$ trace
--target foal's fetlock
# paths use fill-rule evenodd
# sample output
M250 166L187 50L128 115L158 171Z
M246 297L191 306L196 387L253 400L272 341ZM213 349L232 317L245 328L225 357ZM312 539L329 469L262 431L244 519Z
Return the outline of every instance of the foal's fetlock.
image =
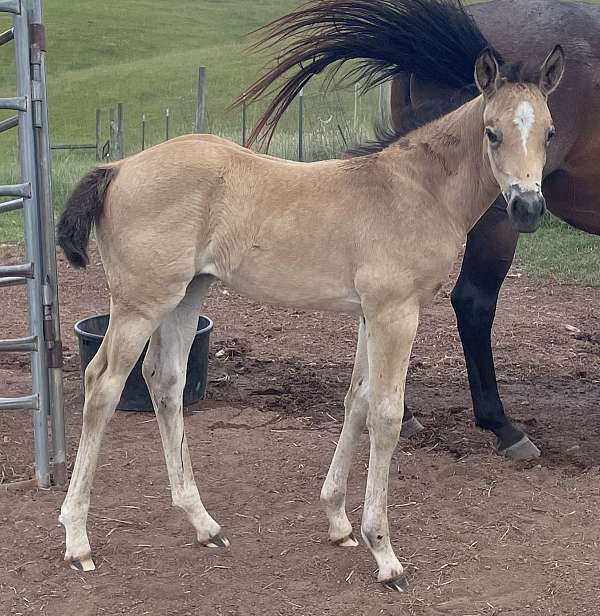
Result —
M352 524L350 523L345 510L345 499L336 494L329 492L324 485L320 499L329 521L329 527L328 534L330 542L337 546L344 547L354 547L359 544L353 532Z
M66 534L66 549L64 559L66 565L75 570L80 571L92 571L96 569L91 554L91 550L85 527L78 523L71 521L69 514L65 512L59 516L59 522L64 526Z
M95 564L91 556L91 553L87 554L89 555L78 558L73 558L65 555L64 561L67 566L75 571L88 572L96 570Z
M388 533L380 529L366 529L363 525L361 532L364 540L375 558L378 565L378 581L387 588L394 591L403 592L407 590L407 583L403 568L401 564L395 555L391 546Z
M353 531L351 523L344 514L344 520L340 520L330 521L328 534L330 542L335 545L341 547L354 547L358 546L358 541Z
M92 558L90 545L85 535L79 537L78 540L73 540L69 531L67 531L66 550L64 558L65 564L74 570L87 572L95 570L96 567Z

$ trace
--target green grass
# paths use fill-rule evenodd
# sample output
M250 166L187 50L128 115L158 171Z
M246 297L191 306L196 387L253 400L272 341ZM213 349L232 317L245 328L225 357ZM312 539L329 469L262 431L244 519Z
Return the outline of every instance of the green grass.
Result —
M225 112L226 108L245 87L254 81L263 65L270 58L245 52L251 41L247 33L298 5L300 0L176 0L166 4L158 0L128 0L124 2L99 2L95 0L54 0L45 3L45 19L48 37L48 73L51 138L54 143L91 143L95 139L95 108L103 110L104 139L108 136L108 109L124 102L126 147L129 152L137 151L141 144L141 117L145 113L147 122L147 143L153 144L163 140L165 109L170 109L171 136L191 132L194 125L197 70L200 65L207 66L207 115L210 132L231 134L241 139L240 112ZM324 101L316 84L306 91L307 133L323 118L328 118L340 105L340 96L336 94ZM15 93L12 46L0 52L0 97ZM344 92L341 106L346 116L354 109L352 92ZM293 112L284 122L283 129L292 132L298 122ZM254 106L249 109L248 124L252 125L260 110ZM335 118L344 130L349 118ZM0 27L9 25L9 18L1 17ZM0 153L0 163L10 152L3 149Z
M562 283L574 283L595 286L600 286L600 237L591 235L577 230L564 223L552 215L547 215L542 227L534 234L520 236L517 252L517 260L525 269L529 275L541 278L549 278Z

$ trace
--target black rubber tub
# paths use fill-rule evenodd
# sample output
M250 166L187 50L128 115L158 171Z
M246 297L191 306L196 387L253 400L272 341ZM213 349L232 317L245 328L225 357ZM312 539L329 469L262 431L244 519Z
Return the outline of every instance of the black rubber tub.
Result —
M203 398L206 390L208 375L209 336L213 326L213 322L205 316L200 316L196 334L188 360L186 382L183 398L183 406L191 406ZM85 369L98 350L108 327L109 315L100 315L78 321L75 326L75 332L79 340L79 348L82 373L85 374ZM153 407L149 393L141 372L142 363L146 353L147 345L127 380L120 400L117 409L125 411L153 411Z

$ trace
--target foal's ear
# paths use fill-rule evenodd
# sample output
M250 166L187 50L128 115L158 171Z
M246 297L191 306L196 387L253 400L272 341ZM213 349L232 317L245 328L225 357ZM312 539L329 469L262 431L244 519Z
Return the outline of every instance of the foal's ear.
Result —
M497 80L499 72L499 66L494 51L487 47L479 56L476 61L475 68L475 82L480 92L489 97L495 93L497 88Z
M558 86L563 76L565 67L565 55L562 46L557 45L543 63L540 73L539 87L544 95L547 96L553 92Z

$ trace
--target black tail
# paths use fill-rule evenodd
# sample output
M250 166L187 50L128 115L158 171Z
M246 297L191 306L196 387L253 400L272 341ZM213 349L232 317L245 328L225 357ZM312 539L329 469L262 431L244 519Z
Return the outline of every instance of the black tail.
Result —
M103 211L106 190L117 173L117 169L113 167L98 167L91 171L82 178L73 190L67 201L57 227L57 239L67 258L74 267L85 268L89 262L87 247L92 227Z
M460 88L473 83L474 65L479 54L489 45L460 0L313 0L302 8L272 22L257 31L263 37L253 48L269 51L283 42L285 47L278 53L276 65L238 97L233 106L275 95L247 141L249 146L265 131L263 138L269 144L278 122L289 105L311 78L330 67L334 69L328 85L346 62L355 60L343 78L361 82L369 88L399 73L410 73L452 88ZM294 68L280 88L269 89L272 84Z

